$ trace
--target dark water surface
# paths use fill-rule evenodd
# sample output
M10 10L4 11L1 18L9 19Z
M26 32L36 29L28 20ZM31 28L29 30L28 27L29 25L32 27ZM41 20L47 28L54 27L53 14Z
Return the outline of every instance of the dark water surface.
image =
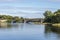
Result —
M15 24L11 23L13 24L2 26L0 26L0 40L60 40L60 32L59 34L60 30L58 29L57 31L54 27L53 29L50 25L41 25L43 24L39 25L33 24L29 24L25 23L27 24L21 23L13 23Z

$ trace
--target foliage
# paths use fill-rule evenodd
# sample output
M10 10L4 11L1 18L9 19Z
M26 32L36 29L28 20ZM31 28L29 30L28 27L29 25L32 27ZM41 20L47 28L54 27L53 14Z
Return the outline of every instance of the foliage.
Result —
M57 11L53 13L51 11L47 11L44 13L45 19L45 21L43 22L54 23L60 23L60 9L58 10Z
M11 23L12 22L16 22L14 23L18 22L22 22L23 21L23 17L20 18L16 16L15 17L8 15L0 15L0 19L7 19L7 22Z

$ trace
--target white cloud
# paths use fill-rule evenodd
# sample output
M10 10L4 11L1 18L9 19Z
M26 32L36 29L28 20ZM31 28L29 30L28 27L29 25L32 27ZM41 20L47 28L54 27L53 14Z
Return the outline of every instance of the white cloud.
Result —
M7 7L9 6L4 7L6 6L2 7L4 6L0 7L0 12L3 11L1 12L6 12L4 11L9 12L14 13L12 12L16 13L20 12L29 13L37 13L45 11L39 8L35 8L27 7Z
M0 9L0 14L9 15L15 16L19 16L31 18L36 17L34 18L38 17L42 17L41 18L45 16L43 16L43 12L49 9L50 8L36 8L24 7L3 7L1 8L0 6L1 11Z
M1 15L6 15L17 16L28 18L32 18L43 17L42 13L38 12L40 11L35 11L23 10L12 10L14 11L10 10L12 11L8 10L10 11L6 10L5 11L1 10L4 12L0 12Z

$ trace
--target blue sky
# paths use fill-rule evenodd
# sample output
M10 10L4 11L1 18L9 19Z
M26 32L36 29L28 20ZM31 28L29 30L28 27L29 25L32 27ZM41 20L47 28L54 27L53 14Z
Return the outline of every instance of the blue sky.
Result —
M17 16L21 17L21 16L25 18L44 18L43 14L46 10L50 10L54 12L55 11L58 9L60 9L60 0L0 0L0 14L3 15L8 15Z

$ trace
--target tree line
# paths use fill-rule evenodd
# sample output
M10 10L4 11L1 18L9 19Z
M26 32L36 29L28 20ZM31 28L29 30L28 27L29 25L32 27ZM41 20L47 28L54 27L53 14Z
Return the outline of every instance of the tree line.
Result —
M60 23L60 9L58 9L58 10L54 12L50 11L45 11L44 14L45 18L44 22L49 23Z
M58 9L58 10L54 12L50 11L48 11L48 10L44 12L44 16L45 16L44 22L49 23L60 23L60 9ZM24 18L23 17L13 16L15 17L8 15L0 15L0 19L7 19L7 22L12 23L10 22L14 22L17 23L15 22L21 23L19 22L24 22Z
M15 23L17 22L20 23L18 22L23 22L24 18L23 20L23 17L13 16L15 17L8 15L0 15L0 21L1 19L4 20L6 19L8 23L15 22Z

